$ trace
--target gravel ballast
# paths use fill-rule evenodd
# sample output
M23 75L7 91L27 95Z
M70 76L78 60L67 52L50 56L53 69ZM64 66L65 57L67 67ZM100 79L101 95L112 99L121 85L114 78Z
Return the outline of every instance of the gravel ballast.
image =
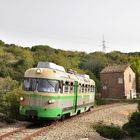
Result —
M137 107L137 104L129 104L127 105L115 106L111 108L109 108L102 110L94 112L93 112L90 114L79 117L67 122L64 121L62 125L61 126L57 126L52 129L51 129L48 131L43 133L35 138L32 139L36 140L38 139L45 140L104 140L106 139L102 137L92 128L93 124L100 122L106 124L113 124L118 126L122 126L123 124L127 122L129 117L132 112L136 111Z
M63 124L54 126L52 129L47 130L47 131L42 133L38 136L34 137L33 140L106 140L106 139L100 136L93 128L93 124L100 122L101 123L108 124L106 125L113 124L119 126L121 126L128 121L129 117L132 112L136 111L137 107L137 104L124 104L126 105L115 106L101 110L94 112L94 111L89 114L89 113L82 115L84 116L74 117L72 120L68 121L67 120L61 123ZM20 126L18 123L18 126L14 125L10 125L2 126L0 128L0 135L1 135L19 127Z

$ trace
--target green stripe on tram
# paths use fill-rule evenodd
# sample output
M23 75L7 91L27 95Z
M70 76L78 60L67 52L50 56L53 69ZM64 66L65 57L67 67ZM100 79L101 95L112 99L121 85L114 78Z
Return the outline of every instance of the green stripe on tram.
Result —
M69 95L63 96L58 96L60 95L53 96L55 95L51 96L52 95L48 96L46 95L45 97L45 95L31 94L21 94L21 96L28 97L40 98L41 96L41 98L54 99L71 99L75 98L75 95L73 95L67 96ZM89 95L79 95L76 97L81 98L89 97Z

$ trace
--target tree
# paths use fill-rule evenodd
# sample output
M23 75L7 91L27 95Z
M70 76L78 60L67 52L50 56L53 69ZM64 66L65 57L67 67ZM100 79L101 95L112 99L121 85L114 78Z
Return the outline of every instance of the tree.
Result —
M0 41L0 47L4 47L5 43L1 40Z
M131 60L129 60L131 65L134 70L136 74L136 88L137 92L140 92L140 57L136 56L133 57L132 55L129 59Z
M19 90L19 83L17 81L13 80L9 77L5 78L0 78L0 84L1 82L0 87L0 112L5 114L10 117L14 117L18 116L19 104L19 95L17 91Z
M94 73L97 78L99 79L100 77L100 73L103 68L107 65L108 65L108 61L104 53L100 52L97 52L89 54L88 58L82 62L84 63L81 64L81 68L85 69L86 70L87 69Z
M119 52L120 51L114 51L106 54L106 58L108 59L109 64L119 64L117 65L124 64L128 64L129 59L128 54Z

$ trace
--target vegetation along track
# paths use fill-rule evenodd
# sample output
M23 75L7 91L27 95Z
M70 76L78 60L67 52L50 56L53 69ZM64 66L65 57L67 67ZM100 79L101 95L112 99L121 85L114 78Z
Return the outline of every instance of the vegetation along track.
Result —
M7 133L0 136L0 140L12 140L10 139L19 140L17 139L22 140L29 140L36 136L41 134L41 133L53 128L55 126L60 126L67 121L72 121L70 120L77 118L75 117L80 117L84 115L87 115L96 111L102 110L113 107L117 106L126 105L129 103L113 103L115 104L103 105L95 107L93 109L92 108L90 112L83 113L76 116L71 117L68 119L67 119L63 122L57 121L59 122L54 122L50 125L48 126L47 124L42 126L43 127L39 126L31 125L21 127L13 131Z

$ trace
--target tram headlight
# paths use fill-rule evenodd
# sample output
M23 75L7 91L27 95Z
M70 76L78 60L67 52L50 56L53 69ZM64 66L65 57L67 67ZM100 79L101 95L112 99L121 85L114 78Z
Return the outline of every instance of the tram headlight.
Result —
M42 73L42 69L40 68L39 67L36 71L37 75L38 74Z
M25 98L21 96L20 99L20 101L23 101L24 99Z
M52 104L56 101L52 99L52 100L47 101L49 102L47 103Z

